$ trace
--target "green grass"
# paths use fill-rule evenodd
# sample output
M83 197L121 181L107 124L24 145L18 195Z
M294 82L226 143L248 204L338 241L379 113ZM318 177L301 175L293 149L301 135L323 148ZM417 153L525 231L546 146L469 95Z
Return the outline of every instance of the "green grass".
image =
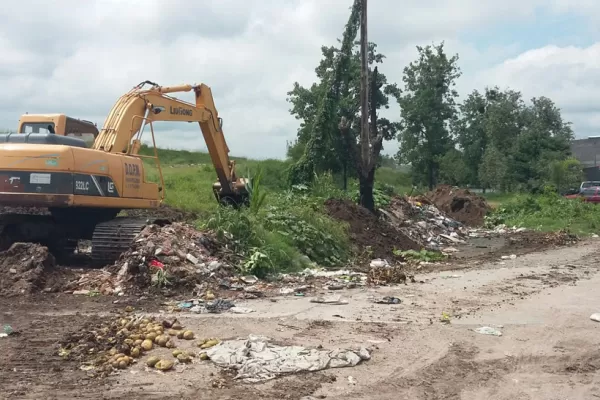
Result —
M216 173L208 153L192 151L165 149L158 149L159 157L165 183L165 203L186 210L197 212L208 217L218 207L212 192L212 184L217 181ZM253 176L260 169L262 173L262 184L268 193L281 193L288 189L287 178L287 171L290 165L288 161L269 159L259 161L241 157L230 156L236 163L236 169L238 176L243 177ZM383 166L376 171L376 187L386 193L404 194L411 190L410 175L404 171ZM147 179L153 182L159 182L159 175L153 160L145 159L145 167ZM354 179L349 179L349 196L355 195L358 191L358 182ZM326 191L332 191L336 185L341 188L341 176L330 178L336 183L329 182ZM147 146L141 146L140 155L154 155L153 149ZM323 186L322 182L317 184L316 190L320 190Z
M212 184L217 181L217 176L209 154L202 152L183 151L167 149L158 149L159 157L165 185L165 203L174 207L196 212L206 216L218 208L212 190ZM269 159L260 161L252 160L241 157L231 157L236 163L236 169L238 176L246 177L255 174L259 167L263 170L263 185L267 190L278 191L286 189L287 168L289 164L285 161ZM145 159L146 178L153 182L159 182L159 174L153 159ZM153 149L143 145L139 154L148 155L153 155Z
M386 186L393 188L395 194L401 194L410 193L412 186L411 177L409 173L397 169L393 169L388 167L380 167L376 172L376 187L382 188Z
M482 196L486 198L489 205L494 209L500 207L504 204L508 203L516 199L519 195L516 193L487 193Z
M590 203L585 203L578 199L567 199L553 193L547 193L542 195L526 195L512 194L499 197L502 202L487 219L490 224L504 223L508 226L515 226L549 232L566 229L576 234L585 235L600 232L600 206Z

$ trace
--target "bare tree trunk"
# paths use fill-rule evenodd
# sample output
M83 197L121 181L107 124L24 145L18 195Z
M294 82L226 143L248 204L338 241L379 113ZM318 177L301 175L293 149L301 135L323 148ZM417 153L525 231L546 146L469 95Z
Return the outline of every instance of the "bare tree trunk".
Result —
M361 120L360 143L359 181L360 191L360 204L371 211L375 212L375 207L373 195L374 171L372 164L371 143L371 133L376 135L376 132L371 132L369 125L369 98L370 94L369 87L368 48L367 21L367 0L362 0L361 14L360 35L361 69Z
M360 134L361 150L361 155L362 167L360 172L365 178L368 174L368 167L370 163L370 143L369 120L369 92L368 88L369 84L368 73L368 48L367 25L367 0L362 0L360 31L361 75L361 91L360 95L361 101L361 130Z
M346 192L347 192L347 158L344 158L343 163L343 191Z
M360 193L361 205L370 211L375 213L375 204L373 192L374 187L375 169L376 168L372 168L365 177L362 173L359 176L359 189Z

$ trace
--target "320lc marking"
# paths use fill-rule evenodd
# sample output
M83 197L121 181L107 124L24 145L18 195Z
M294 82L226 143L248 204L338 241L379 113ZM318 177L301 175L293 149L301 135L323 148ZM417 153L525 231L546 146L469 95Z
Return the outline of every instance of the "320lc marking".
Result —
M89 191L89 182L85 181L77 181L76 180L75 185L76 190L87 191Z

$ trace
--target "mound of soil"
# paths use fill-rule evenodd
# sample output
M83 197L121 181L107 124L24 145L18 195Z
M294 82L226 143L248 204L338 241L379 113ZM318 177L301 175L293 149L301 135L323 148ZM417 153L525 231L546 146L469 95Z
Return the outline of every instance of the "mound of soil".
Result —
M578 237L564 230L552 232L526 231L511 235L508 239L508 243L507 247L514 249L526 249L531 251L540 250L551 247L568 246L576 243L580 240Z
M32 293L43 289L45 285L45 274L55 266L55 259L49 251L47 247L32 243L15 243L7 250L0 253L0 296L13 296Z
M370 258L379 258L391 260L395 258L393 251L394 249L403 250L419 250L420 246L402 232L385 221L380 220L366 209L349 200L330 199L325 202L327 214L334 218L348 223L350 237L353 244L359 253L364 253L369 246L372 252Z
M454 188L448 185L440 185L433 191L428 193L426 196L439 209L455 220L469 226L481 226L484 221L484 217L491 208L483 197L473 193L466 189Z

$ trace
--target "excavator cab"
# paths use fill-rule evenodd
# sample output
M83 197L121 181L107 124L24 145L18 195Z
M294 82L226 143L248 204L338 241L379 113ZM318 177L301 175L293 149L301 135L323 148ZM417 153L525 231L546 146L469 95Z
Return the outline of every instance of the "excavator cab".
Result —
M56 135L75 138L83 141L88 148L92 146L99 133L97 126L90 121L83 120L70 117L64 114L25 114L20 117L17 133L22 134L34 134L29 136L40 138L47 135ZM56 139L52 139L49 144L56 141ZM59 142L62 144L71 144L71 142L66 143ZM25 142L32 143L31 139ZM23 140L19 138L18 141Z

